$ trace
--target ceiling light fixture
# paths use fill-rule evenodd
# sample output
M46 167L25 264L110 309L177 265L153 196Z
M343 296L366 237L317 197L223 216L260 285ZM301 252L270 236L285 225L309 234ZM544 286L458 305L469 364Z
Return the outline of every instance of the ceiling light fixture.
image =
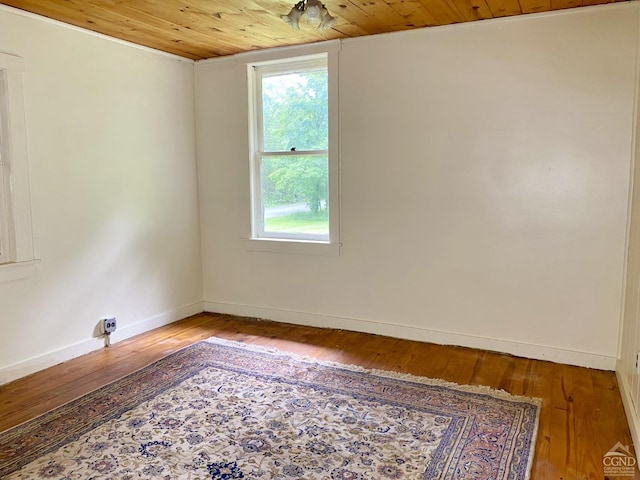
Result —
M324 4L317 0L301 0L293 6L288 15L282 15L281 18L295 30L299 30L299 22L301 18L312 24L318 24L317 29L324 30L332 28L335 25L337 18L330 15Z

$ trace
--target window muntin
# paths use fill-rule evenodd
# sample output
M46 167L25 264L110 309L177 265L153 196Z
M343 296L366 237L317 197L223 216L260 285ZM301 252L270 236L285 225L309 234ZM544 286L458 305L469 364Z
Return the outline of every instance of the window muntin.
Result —
M330 196L329 101L329 79L326 54L312 59L290 60L262 65L253 65L250 70L253 99L253 120L252 125L254 152L252 159L252 237L260 239L284 239L329 242L331 237L330 226Z

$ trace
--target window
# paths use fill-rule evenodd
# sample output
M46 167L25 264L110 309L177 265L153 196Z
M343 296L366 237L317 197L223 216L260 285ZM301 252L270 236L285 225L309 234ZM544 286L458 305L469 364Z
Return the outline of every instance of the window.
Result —
M251 160L252 240L302 242L317 244L337 244L338 233L337 142L334 101L335 77L330 70L328 53L249 65L251 108L251 134L252 156Z
M22 82L24 63L22 58L0 53L0 281L9 281L27 277L35 274L35 266L38 261L34 259L28 172L23 89Z

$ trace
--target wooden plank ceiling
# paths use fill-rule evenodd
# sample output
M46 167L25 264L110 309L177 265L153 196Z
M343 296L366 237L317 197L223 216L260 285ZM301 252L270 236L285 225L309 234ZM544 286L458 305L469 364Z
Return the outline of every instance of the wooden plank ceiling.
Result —
M308 43L331 39L353 37L516 15L607 3L620 0L325 0L325 7L339 20L332 29L321 31L301 21L300 31L294 31L279 17L288 13L295 1L265 0L242 1L230 0L8 0L1 3L113 37L192 59L205 59L265 48Z

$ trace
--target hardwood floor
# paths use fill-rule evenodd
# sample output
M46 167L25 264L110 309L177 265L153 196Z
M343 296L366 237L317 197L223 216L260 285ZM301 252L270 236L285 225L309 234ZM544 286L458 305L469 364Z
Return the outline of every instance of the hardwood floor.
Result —
M436 345L353 332L297 326L216 314L200 314L121 342L0 387L0 432L58 406L140 368L180 348L211 336L272 347L325 360L409 373L465 384L482 385L505 390L514 394L541 397L543 402L531 480L603 479L602 457L618 442L628 446L632 443L614 373L527 359L467 348Z

